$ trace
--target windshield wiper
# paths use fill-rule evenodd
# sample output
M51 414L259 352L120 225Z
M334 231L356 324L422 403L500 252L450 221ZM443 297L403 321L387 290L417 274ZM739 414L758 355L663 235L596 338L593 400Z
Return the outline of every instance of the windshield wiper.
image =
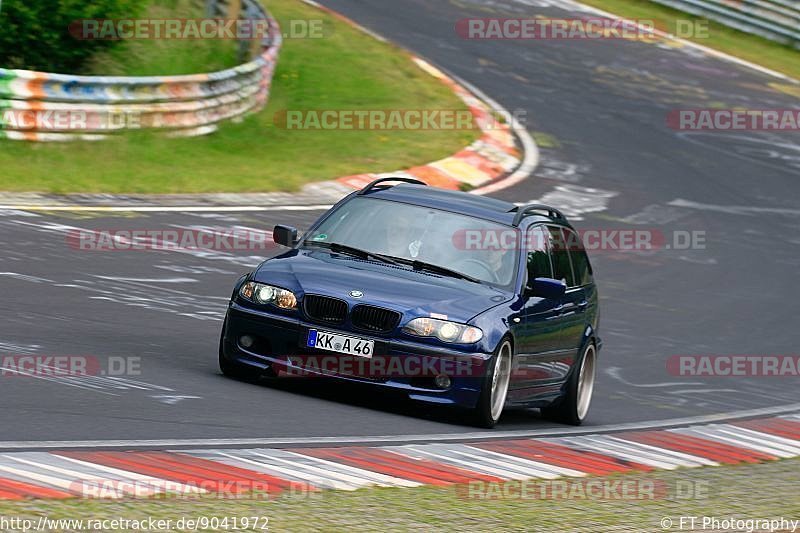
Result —
M444 275L455 278L462 279L479 284L483 284L483 281L477 278L449 268L417 260L409 260L407 264L411 265L414 270L424 270Z
M397 257L392 257L372 252L343 244L320 241L307 241L303 244L317 246L329 249L335 252L362 258L367 259L375 259L379 261L397 266L404 264L409 265L415 270L423 270L440 274L455 278L462 279L479 284L483 284L483 281L479 279L449 268L417 260L413 260Z
M342 244L318 241L306 241L306 245L312 245L327 248L335 252L366 259L374 259L379 261L397 266L401 264L390 257L354 247Z

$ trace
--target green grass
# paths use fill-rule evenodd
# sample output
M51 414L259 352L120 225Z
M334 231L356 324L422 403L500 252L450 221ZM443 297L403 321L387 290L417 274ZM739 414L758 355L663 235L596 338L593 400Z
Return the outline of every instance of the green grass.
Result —
M171 519L174 523L181 518L267 517L270 531L456 531L577 531L589 533L604 531L661 531L661 519L673 519L672 531L678 531L680 516L755 519L800 519L798 502L800 458L764 464L691 469L611 477L612 481L624 481L635 495L641 487L647 495L646 483L658 488L653 499L492 499L486 500L465 498L464 489L428 487L409 489L364 489L353 492L324 492L312 497L291 496L273 501L245 500L202 500L180 499L125 501L80 500L0 502L0 517L38 519L41 515L53 519ZM625 495L620 487L615 493ZM683 531L690 530L686 522Z
M791 47L727 27L723 24L656 4L650 0L581 0L586 4L605 10L625 18L654 21L657 28L675 34L679 20L701 21L708 24L704 35L685 37L691 41L741 58L780 72L796 79L800 79L800 51Z
M464 104L445 86L413 65L406 53L389 44L381 43L340 21L297 0L269 0L269 9L285 28L291 19L324 19L324 39L287 39L282 49L268 109L237 124L227 122L214 135L189 139L167 139L160 135L139 132L96 143L43 144L0 141L0 191L143 193L292 191L305 183L365 172L386 172L422 164L451 155L477 138L478 132L449 130L429 131L303 131L283 129L272 124L276 111L304 109L464 109ZM167 60L186 65L177 59L142 60L135 68L115 52L97 60L115 71L146 73L168 65ZM182 44L168 41L158 47L174 46L186 53ZM139 53L153 43L136 44Z
M154 40L131 40L93 57L88 66L91 74L98 75L140 76L179 75L218 71L237 65L237 42L230 40ZM151 0L142 18L152 20L175 19L199 19L205 16L204 5L193 0Z

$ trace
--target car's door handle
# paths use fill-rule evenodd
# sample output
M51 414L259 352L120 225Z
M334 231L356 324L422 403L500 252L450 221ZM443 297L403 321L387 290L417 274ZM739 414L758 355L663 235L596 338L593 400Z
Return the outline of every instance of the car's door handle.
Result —
M584 300L579 303L578 306L579 307L581 311L585 310L589 305L588 301Z
M556 308L556 310L563 314L571 311L577 307L579 307L577 305L573 303L568 303L570 304L563 304Z

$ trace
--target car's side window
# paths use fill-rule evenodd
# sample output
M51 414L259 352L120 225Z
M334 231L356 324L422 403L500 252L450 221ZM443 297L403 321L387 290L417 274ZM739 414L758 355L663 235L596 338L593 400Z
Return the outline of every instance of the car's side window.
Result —
M576 233L570 230L563 230L565 233L567 246L569 253L577 285L582 286L586 285L592 282L592 271L588 256L584 248L580 238Z
M550 251L554 273L553 278L564 281L568 287L572 287L576 285L574 276L572 270L566 241L561 229L554 226L548 226L548 230L550 238Z
M552 278L553 276L548 250L549 235L542 226L536 226L528 230L527 244L528 243L527 263L528 277L529 282L537 278Z

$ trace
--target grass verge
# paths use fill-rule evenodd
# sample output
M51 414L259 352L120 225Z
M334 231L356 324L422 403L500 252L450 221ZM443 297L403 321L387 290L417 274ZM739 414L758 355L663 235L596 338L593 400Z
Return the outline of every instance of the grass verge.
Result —
M752 62L785 74L796 79L800 79L800 52L790 46L780 44L761 37L730 28L720 23L657 4L649 0L580 0L585 4L608 11L623 18L654 21L657 28L678 35L678 20L707 23L707 30L698 31L697 35L684 37L688 40Z
M697 517L698 527L703 517L747 519L800 519L798 502L800 458L757 465L729 466L609 477L607 481L621 481L640 488L651 482L661 488L652 492L654 499L535 499L467 499L457 488L365 489L353 492L323 492L311 498L290 497L271 501L170 500L132 501L68 500L54 501L0 502L0 517L38 520L41 515L53 519L85 519L172 520L172 530L182 517L198 519L260 517L268 519L269 531L547 531L648 531L679 530L680 517ZM672 528L661 528L665 517L672 521ZM648 494L638 488L627 494ZM609 494L625 494L621 488ZM683 530L690 530L685 520Z
M9 191L137 193L173 193L291 191L305 183L358 173L390 171L422 164L451 155L477 138L477 130L308 131L283 129L272 122L276 112L286 110L335 109L465 109L464 104L447 87L417 68L404 52L391 45L380 42L321 11L294 0L269 0L268 7L286 31L291 20L323 20L324 39L287 39L280 56L268 108L237 123L226 123L212 136L188 139L166 139L161 135L139 132L96 143L41 144L0 141L0 189ZM129 72L137 67L123 63L119 52L98 60ZM165 59L154 59L136 73L152 73L152 68L166 66Z
M148 40L130 40L95 55L88 64L91 75L116 76L140 76L181 75L222 70L235 66L238 62L237 43L232 40L175 40L152 39ZM150 0L141 18L148 20L185 19L201 19L206 16L204 5L194 0Z

